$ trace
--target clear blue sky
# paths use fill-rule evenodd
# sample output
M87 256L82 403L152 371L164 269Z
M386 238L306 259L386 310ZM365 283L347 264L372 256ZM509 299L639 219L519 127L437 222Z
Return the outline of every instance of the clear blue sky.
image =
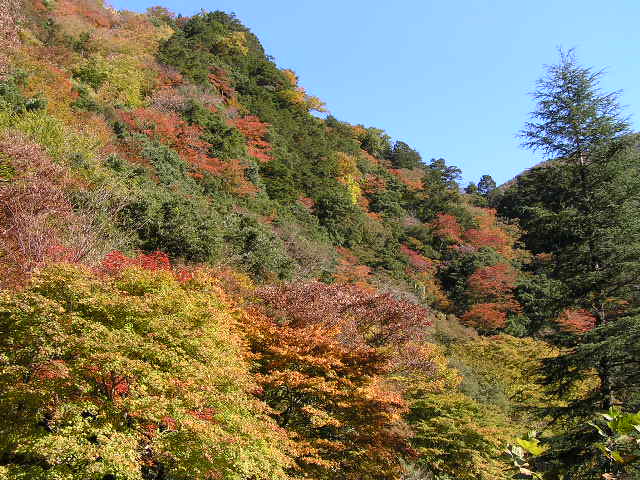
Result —
M543 65L557 62L557 47L576 48L579 61L584 65L608 69L601 86L606 90L624 89L620 99L637 130L640 105L640 27L640 0L623 0L607 3L600 0L399 0L395 1L366 0L110 0L114 8L141 11L152 5L160 4L175 12L190 15L203 9L233 12L256 34L280 67L294 69L308 91L324 100L332 114L341 120L383 128L395 139L403 140L418 150L425 160L438 156L462 168L465 184L488 172L500 184L541 159L520 148L516 135L534 106L528 94L543 71Z

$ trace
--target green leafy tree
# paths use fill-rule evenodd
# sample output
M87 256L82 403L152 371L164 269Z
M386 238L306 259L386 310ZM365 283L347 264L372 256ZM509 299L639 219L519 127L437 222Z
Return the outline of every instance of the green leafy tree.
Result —
M282 450L289 442L267 415L268 409L250 393L258 387L251 377L233 305L229 305L215 279L203 272L183 277L170 270L167 258L160 253L131 260L117 253L109 256L98 274L81 267L65 265L51 267L39 273L24 292L3 291L0 295L1 366L0 375L0 478L45 480L106 479L139 480L214 478L287 479L284 470L290 464ZM144 269L128 263L146 265Z

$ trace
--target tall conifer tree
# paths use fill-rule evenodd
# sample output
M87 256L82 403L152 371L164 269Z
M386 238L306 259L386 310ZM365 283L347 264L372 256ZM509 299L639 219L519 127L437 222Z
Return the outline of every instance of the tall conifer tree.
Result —
M584 324L573 325L575 334L565 339L568 347L563 355L547 361L545 365L546 382L554 392L568 400L564 407L545 411L568 422L566 432L557 439L562 461L575 471L594 471L599 467L592 464L594 443L593 432L583 420L616 405L631 409L638 406L640 356L637 341L640 336L639 321L636 316L638 303L637 291L640 277L640 223L637 217L640 195L638 172L637 138L630 134L628 120L622 116L618 100L619 92L602 93L598 86L602 72L579 66L573 52L560 52L560 63L548 67L533 96L538 106L521 133L524 146L545 153L552 161L545 167L533 170L526 181L537 183L536 192L554 191L553 196L543 195L525 208L529 224L541 238L546 236L548 252L553 255L552 275L565 285L565 295L558 307L565 317L579 312ZM590 376L588 393L577 399L571 399L574 388Z

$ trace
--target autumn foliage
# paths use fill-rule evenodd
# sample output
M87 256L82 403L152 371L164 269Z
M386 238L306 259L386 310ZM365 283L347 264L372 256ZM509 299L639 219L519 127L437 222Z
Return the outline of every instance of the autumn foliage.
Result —
M187 162L195 169L197 178L203 172L216 176L222 176L231 182L234 189L239 193L255 193L256 189L243 175L246 167L240 159L223 160L213 157L209 153L210 145L202 139L203 128L195 124L191 125L184 121L174 112L162 112L151 109L140 108L132 111L122 111L120 115L125 124L135 132L141 133L173 149ZM265 146L254 140L254 153L261 155L261 158L266 158ZM134 140L129 140L134 155L139 158L139 147ZM250 124L255 128L255 122ZM255 129L250 131L255 133Z
M100 254L100 242L91 226L91 219L77 214L70 201L68 192L74 185L64 169L58 165L37 145L15 132L0 139L0 158L10 176L0 182L0 234L1 246L0 269L2 273L1 284L21 283L25 276L35 268L51 261L89 261Z
M254 312L247 320L250 344L257 363L257 379L261 387L258 394L273 410L272 414L280 427L287 429L295 443L295 458L297 467L292 470L293 475L322 479L354 479L380 476L394 478L402 471L396 452L408 451L407 430L400 415L407 409L402 396L384 381L384 375L387 370L385 357L371 348L348 348L337 340L336 328L318 324L302 326L282 325Z
M496 216L496 211L493 209L476 209L476 220L479 224L478 228L467 229L464 233L463 241L476 248L486 247L490 247L507 258L513 258L513 246L515 242L513 237L507 229L503 226L499 225Z
M596 326L596 319L591 313L584 309L565 309L555 321L559 325L560 329L566 332L579 334L584 333L592 329Z
M463 230L455 217L449 214L438 214L432 225L437 235L445 241L453 243L460 243L462 239Z
M384 294L354 285L324 284L317 281L304 284L295 284L262 288L257 293L274 314L281 317L289 326L302 328L311 327L324 329L341 344L349 348L381 348L390 352L399 352L411 343L420 341L426 333L426 329L431 325L431 313L428 309L409 302L395 299L389 294ZM430 368L429 359L412 358L411 368L419 368L420 362L424 360L423 368ZM392 363L399 360L399 356L393 355L390 359L393 368L404 369L407 365Z
M468 278L467 283L470 294L476 298L482 299L491 298L502 300L510 299L517 280L517 272L509 265L504 263L500 263L495 265L479 268Z
M263 122L256 116L246 116L235 120L235 125L247 139L247 146L249 155L261 162L267 162L271 160L270 152L271 146L264 138L268 131L269 125Z
M501 403L502 379L491 367L508 365L507 382L520 386L524 375L516 349L524 345L530 353L537 345L496 336L538 307L523 295L541 287L517 269L549 269L553 261L528 262L517 241L521 231L498 218L486 197L462 194L457 185L459 170L440 159L427 165L415 150L381 130L309 113L324 110L323 102L307 93L292 70L281 70L234 15L218 11L182 17L156 6L143 13L113 10L100 0L0 0L0 392L0 479L129 480L393 480L421 478L506 479L501 445L516 415ZM596 319L585 310L567 309L551 319L551 326L573 336L593 329Z
M511 265L503 263L479 268L467 279L467 283L469 295L476 303L463 315L462 319L468 325L484 331L491 331L505 327L508 313L520 311L520 307L516 301L513 294L517 279L517 274Z

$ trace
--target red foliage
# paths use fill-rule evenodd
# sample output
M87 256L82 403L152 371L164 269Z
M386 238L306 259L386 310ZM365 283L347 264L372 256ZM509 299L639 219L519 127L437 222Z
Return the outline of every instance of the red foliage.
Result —
M188 413L194 417L202 420L210 422L215 423L215 418L216 410L210 407L206 407L199 410L190 410Z
M0 4L0 80L5 75L9 73L9 59L6 54L19 46L18 27L20 25L22 6L20 0L3 0Z
M424 175L424 171L421 169L389 169L390 172L397 176L400 181L412 190L423 190L423 184L422 179Z
M127 256L121 252L117 251L113 251L106 255L101 264L101 270L105 273L112 274L116 274L129 267L135 266L153 271L160 270L168 271L171 270L171 264L169 258L165 253L158 251L148 254L141 253L137 256L133 258Z
M235 191L242 194L256 193L256 187L246 179L244 174L246 167L237 159L226 161L207 155L210 145L201 138L203 132L200 126L194 125L189 125L174 112L162 112L151 109L140 108L129 112L121 112L121 118L132 130L142 133L176 150L183 159L195 167L216 176L223 176L231 181Z
M302 204L306 209L310 211L314 208L315 204L315 202L312 198L308 197L301 196L298 198L298 202Z
M565 309L556 320L556 323L560 326L561 330L571 333L578 333L576 334L584 333L594 328L596 324L596 318L591 313L584 309Z
M235 125L247 139L247 145L248 153L259 161L263 163L269 162L272 158L269 153L272 148L269 142L263 139L267 133L270 125L261 121L258 116L246 116L235 120Z
M405 245L401 245L400 250L402 253L408 256L410 265L416 270L420 272L426 272L435 273L436 265L432 260L425 257L421 255L417 252L411 249Z
M130 392L130 380L125 376L119 374L113 370L105 371L103 372L99 366L93 365L87 367L87 376L96 383L99 391L112 401L115 401L124 397Z
M0 284L22 283L26 275L36 267L50 261L60 261L77 262L94 253L95 244L90 219L81 217L75 213L65 191L74 186L62 167L57 165L36 145L18 135L9 135L0 139L0 159L7 158L15 174L11 180L0 183L0 242L2 253L0 260Z
M504 310L505 305L498 303L480 303L472 306L462 317L462 321L467 325L482 331L490 331L502 328L504 328L506 324L507 314Z
M132 130L146 135L174 149L187 161L193 165L214 174L220 174L224 169L219 160L206 156L209 147L208 143L201 139L202 129L195 125L189 125L174 112L166 113L151 109L140 108L129 112L120 112L121 118Z
M317 282L302 284L292 284L273 287L266 287L258 291L259 297L263 299L266 305L285 318L287 324L297 328L319 326L333 332L340 343L352 347L369 347L394 346L399 349L411 342L418 341L426 335L426 330L431 324L431 313L428 309L406 301L398 300L390 295L363 289L355 285L326 284Z
M236 92L232 86L227 72L222 69L216 67L212 67L212 72L208 76L209 81L211 84L220 94L225 100L228 105L237 106L238 102Z
M338 247L337 250L340 256L336 270L334 274L334 278L337 283L344 284L350 283L358 286L362 288L371 288L369 282L371 278L371 268L365 265L359 264L359 259L349 250L342 247Z
M38 364L33 367L33 372L37 379L43 381L65 379L69 377L69 369L64 360L52 360L43 364Z
M436 235L445 240L452 243L460 243L462 240L462 236L463 230L454 216L447 214L438 214L436 219L432 223L431 225Z
M386 181L381 177L374 174L368 173L364 175L362 188L363 192L368 193L375 193L383 191L386 189Z
M476 229L469 229L464 234L464 240L470 245L475 248L486 247L492 247L499 253L508 258L513 257L513 248L514 240L508 232L498 224L496 216L496 210L492 209L477 209L476 220L480 226Z
M471 245L477 248L484 247L492 247L501 254L505 247L509 245L509 239L506 233L498 228L484 228L482 229L470 229L465 232L464 236L466 241Z
M56 14L63 16L71 16L84 18L92 23L97 27L110 28L116 23L115 11L104 8L100 0L58 0L56 3Z
M191 280L198 269L178 268L173 267L169 258L165 253L158 251L147 254L143 253L139 253L134 257L129 257L119 251L113 251L105 255L98 270L101 273L109 275L116 275L130 267L137 267L152 271L162 271L171 272L176 280L182 284Z
M374 349L364 346L348 348L336 340L331 328L325 325L313 324L296 326L276 322L258 312L251 312L244 320L255 362L258 366L257 378L260 384L260 398L273 408L273 415L279 426L288 430L296 444L295 459L300 469L310 478L334 478L336 470L342 472L346 478L396 478L400 472L397 453L408 450L407 437L409 432L402 422L401 416L407 407L401 395L382 379L387 369L384 355Z
M472 296L476 298L494 298L500 300L505 300L510 299L517 280L517 272L509 265L504 263L500 263L495 265L478 268L467 280L468 289Z
M467 279L468 293L472 299L478 302L469 309L462 317L463 321L468 325L484 331L490 331L504 327L506 323L507 313L520 311L521 307L515 300L513 293L517 280L517 272L509 265L504 263L479 268Z

